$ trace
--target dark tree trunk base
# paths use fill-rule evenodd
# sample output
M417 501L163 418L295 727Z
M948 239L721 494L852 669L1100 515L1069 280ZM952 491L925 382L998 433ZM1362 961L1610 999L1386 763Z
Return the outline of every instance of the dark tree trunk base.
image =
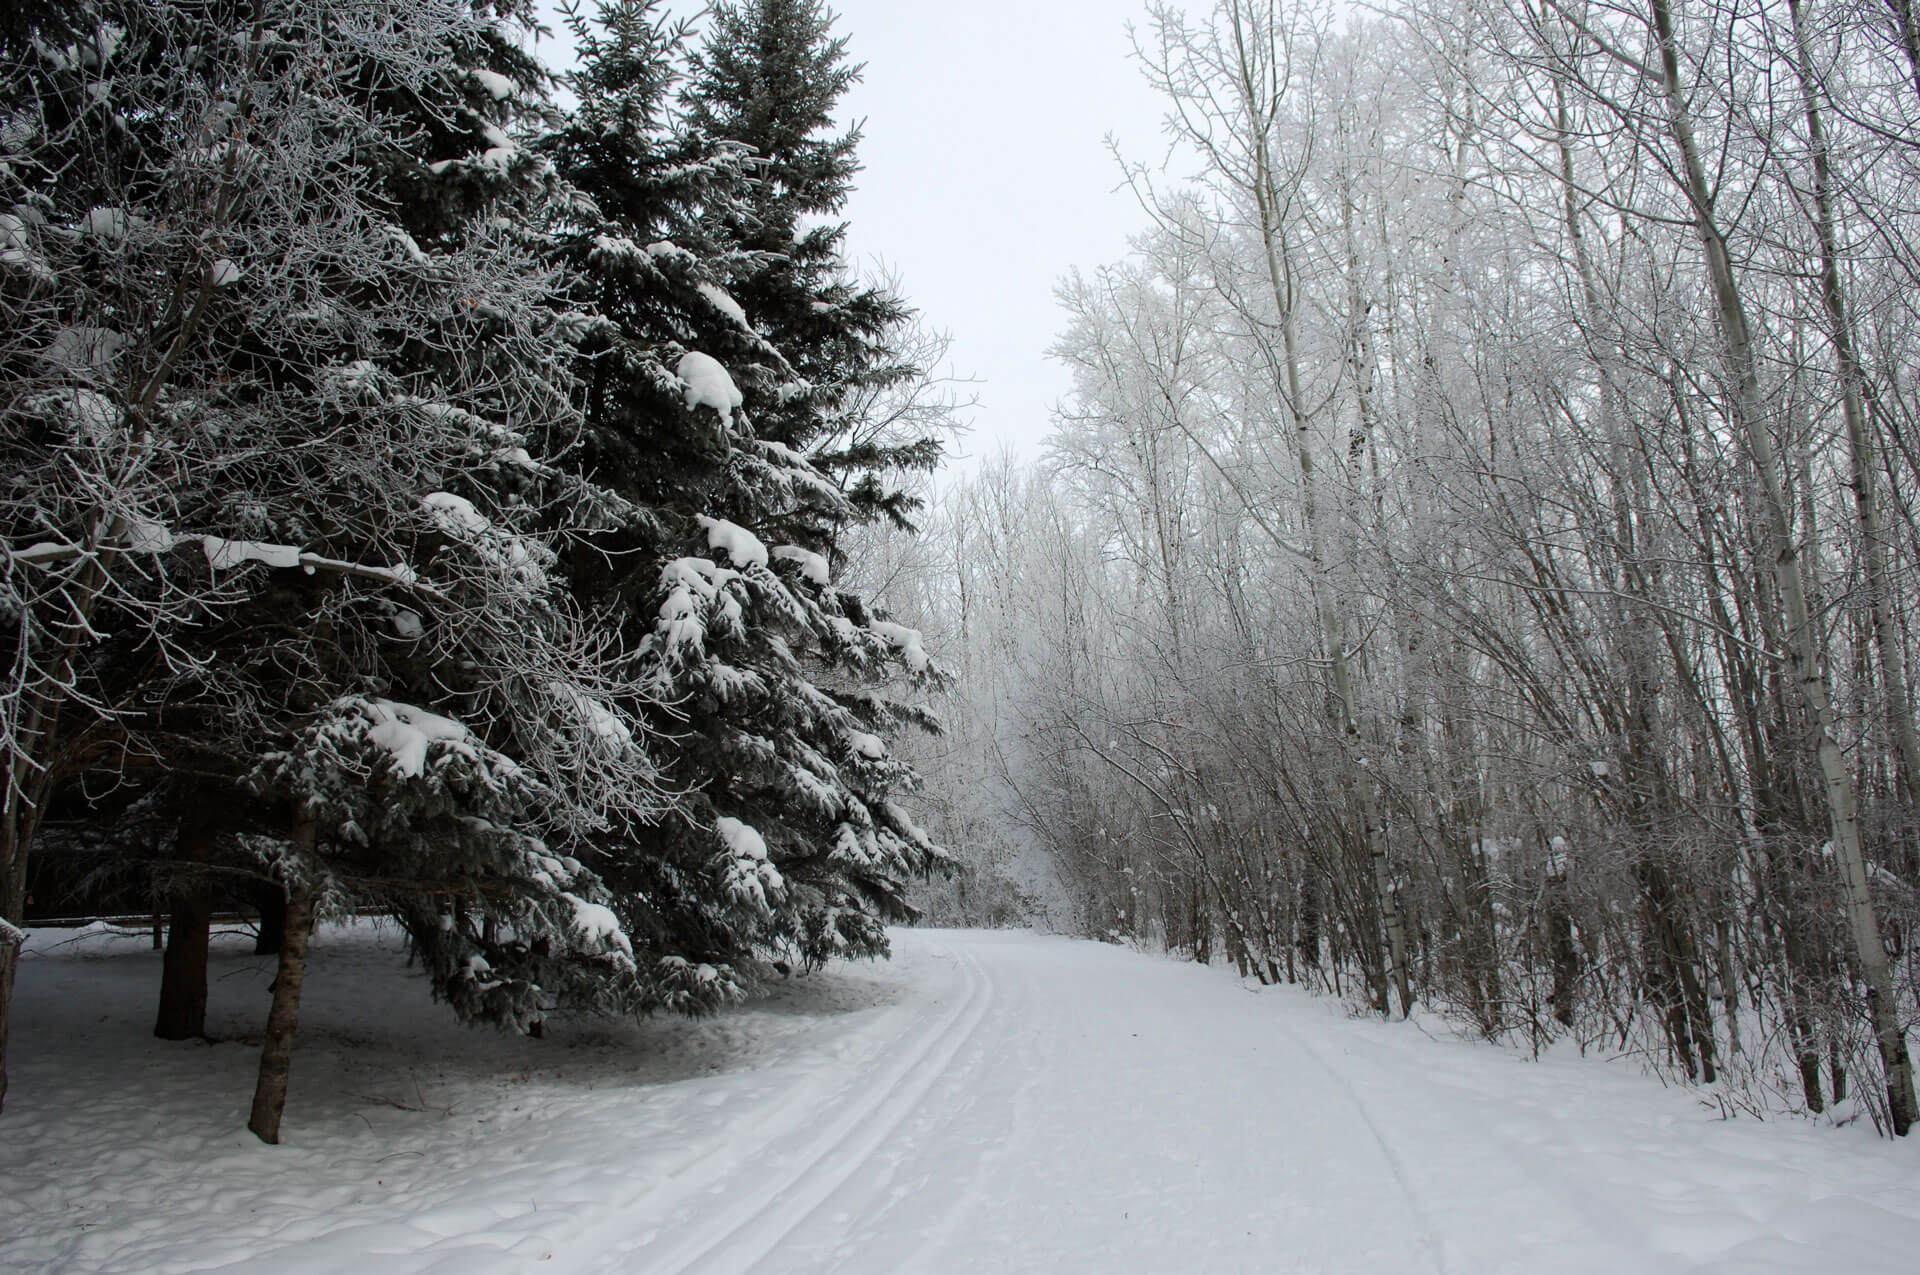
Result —
M286 927L287 901L285 893L276 886L271 886L260 891L256 900L259 912L259 928L254 951L256 955L277 955L282 951Z
M159 1003L153 1034L162 1040L182 1040L205 1037L208 965L212 908L202 899L179 898L175 903L168 928Z
M175 885L163 963L162 979L154 1035L164 1040L182 1040L205 1037L208 966L212 905L204 881L188 877ZM188 824L180 829L178 859L182 865L203 864L211 858L214 838L207 828Z

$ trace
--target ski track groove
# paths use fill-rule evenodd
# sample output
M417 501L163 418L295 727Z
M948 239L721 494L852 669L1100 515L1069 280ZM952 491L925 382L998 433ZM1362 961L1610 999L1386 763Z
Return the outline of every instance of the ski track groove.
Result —
M969 953L950 947L945 950L960 964L966 988L956 1004L902 1056L889 1057L882 1082L820 1129L810 1148L746 1205L736 1209L719 1231L697 1236L644 1265L648 1275L680 1275L691 1270L745 1272L764 1260L779 1243L818 1211L914 1111L979 1026L994 999L994 988L977 960ZM630 1257L643 1256L628 1248L600 1266L606 1270L631 1270Z
M1032 1033L1012 1032L1014 1050L1021 1062L1022 1077L1012 1094L1008 1131L996 1152L986 1152L971 1168L965 1187L945 1202L938 1223L927 1229L900 1263L897 1275L935 1275L937 1258L953 1240L962 1224L982 1206L988 1196L984 1186L991 1163L1018 1159L1033 1143L1030 1120L1034 1091L1058 1050L1052 1037L1043 1035L1037 1045Z
M1565 1207L1566 1213L1606 1246L1631 1248L1636 1270L1650 1274L1674 1269L1671 1257L1653 1244L1642 1226L1618 1208L1574 1189L1547 1159L1494 1133L1475 1143L1484 1149L1491 1149L1529 1181L1540 1184ZM1444 1240L1432 1224L1430 1210L1421 1202L1403 1158L1392 1146L1351 1080L1321 1054L1293 1024L1282 1023L1290 1039L1332 1079L1363 1120L1413 1209L1414 1216L1434 1256L1439 1275L1448 1275Z
M1583 1227L1609 1247L1632 1249L1626 1256L1640 1275L1660 1275L1677 1269L1673 1255L1660 1249L1653 1241L1643 1223L1604 1198L1573 1186L1551 1158L1528 1146L1519 1145L1499 1131L1488 1130L1476 1145L1494 1151L1528 1181L1542 1185ZM1398 1039L1390 1046L1399 1057L1408 1058L1407 1041ZM1378 1057L1365 1060L1378 1074Z
M1344 1075L1307 1041L1306 1037L1277 1013L1270 1019L1281 1027L1290 1041L1324 1072L1346 1098L1370 1133L1399 1189L1408 1202L1409 1211L1418 1228L1422 1242L1438 1275L1450 1275L1443 1238L1434 1225L1428 1210L1413 1185L1403 1158L1385 1136L1373 1114Z

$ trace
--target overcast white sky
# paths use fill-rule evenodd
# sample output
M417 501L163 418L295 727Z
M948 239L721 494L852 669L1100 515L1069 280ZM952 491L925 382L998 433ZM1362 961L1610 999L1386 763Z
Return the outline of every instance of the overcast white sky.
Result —
M932 325L952 334L955 371L979 377L980 408L965 450L976 455L996 452L1004 443L1030 458L1047 430L1049 411L1071 386L1067 373L1044 356L1062 323L1052 289L1071 266L1089 268L1118 258L1143 220L1104 141L1111 132L1131 159L1156 159L1161 152L1160 105L1132 61L1126 23L1145 24L1144 0L972 0L924 5L893 0L829 0L854 60L866 63L865 79L844 98L848 118L866 117L858 191L847 208L850 252L863 264L879 258L901 273L904 290Z
M862 268L897 270L905 294L932 326L951 334L953 372L975 378L979 404L964 450L974 458L1011 447L1024 458L1036 456L1052 408L1070 389L1070 376L1044 354L1062 325L1053 287L1074 265L1087 269L1118 258L1144 220L1105 144L1111 133L1131 160L1157 160L1162 150L1160 102L1144 83L1132 58L1126 23L1146 24L1145 0L973 0L928 4L899 0L829 0L854 61L866 64L864 79L843 98L845 120L865 119L858 188L847 209L850 253ZM556 66L570 60L564 28L549 16L561 41L542 46L542 57ZM694 0L682 0L673 11L694 12Z

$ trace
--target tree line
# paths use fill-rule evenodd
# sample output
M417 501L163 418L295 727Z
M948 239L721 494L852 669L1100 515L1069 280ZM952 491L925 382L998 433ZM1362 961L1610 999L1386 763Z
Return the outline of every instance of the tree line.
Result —
M889 596L951 652L951 738L927 752L944 835L973 849L956 913L1038 905L1083 934L1150 940L1272 980L1320 985L1396 1015L1424 1002L1491 1038L1638 1054L1738 1110L1859 1111L1903 1135L1916 1117L1907 1035L1920 1014L1920 763L1911 686L1919 555L1920 41L1909 4L1668 0L1423 0L1359 18L1316 5L1224 0L1203 17L1156 5L1135 38L1139 62L1166 102L1171 160L1125 168L1148 220L1127 259L1065 281L1059 356L1076 378L1039 464L992 463L943 494L923 540L881 537L907 570Z
M929 348L900 294L849 269L838 213L857 168L858 131L836 131L831 113L858 71L818 0L744 0L715 7L698 32L642 0L565 13L579 66L557 77L529 51L532 9L521 0L84 0L16 5L0 23L0 655L0 1071L28 898L159 897L171 915L156 1032L174 1039L205 1033L208 920L222 901L260 911L263 949L280 952L251 1127L277 1141L311 920L373 911L399 922L436 993L463 1019L535 1034L554 1010L703 1012L730 1002L773 966L883 953L910 879L947 861L899 802L917 778L893 747L903 730L934 726L917 695L944 678L915 633L840 578L839 538L875 520L905 528L916 507L902 479L938 464L945 418L925 401Z

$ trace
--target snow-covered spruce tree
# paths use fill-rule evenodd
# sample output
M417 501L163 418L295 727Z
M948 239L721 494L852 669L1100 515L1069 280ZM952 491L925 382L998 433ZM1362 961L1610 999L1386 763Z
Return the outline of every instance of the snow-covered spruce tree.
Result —
M575 589L628 604L628 625L644 642L643 670L666 709L655 716L663 772L686 795L681 820L631 825L620 865L605 868L633 937L650 951L690 963L716 999L730 994L746 961L883 953L885 923L911 915L901 899L905 879L944 860L892 797L915 782L911 770L890 757L884 737L905 725L932 726L927 716L883 691L889 668L918 681L935 677L915 633L890 625L856 597L834 589L818 546L832 521L855 516L847 496L791 445L755 433L761 412L797 415L808 393L787 356L722 284L743 268L739 251L711 232L721 216L743 215L742 147L675 127L665 107L682 34L646 2L603 6L598 27L579 21L578 111L546 147L582 198L554 218L555 251L581 272L577 307L595 318L582 328L583 466L657 515L655 526L634 525L573 557Z
M0 695L6 761L4 916L17 920L33 829L78 778L189 767L212 783L261 794L247 844L306 908L313 900L384 906L406 921L442 993L465 1015L526 1027L562 991L605 1006L635 1001L635 970L593 875L573 857L600 825L658 811L654 769L626 719L638 683L619 680L607 629L585 623L551 577L553 529L594 529L625 517L626 504L532 458L529 443L569 431L567 318L552 306L552 270L514 246L506 186L545 173L506 136L515 81L486 63L510 48L487 17L458 4L293 0L211 6L116 0L7 46L0 393L8 681ZM277 1000L281 1081L292 1018ZM16 947L0 941L6 988Z
M943 346L914 329L912 311L892 288L860 281L844 259L847 224L836 219L854 186L860 128L836 132L834 108L863 69L847 60L847 37L832 34L834 16L820 0L735 0L715 6L682 97L690 125L703 136L737 144L751 152L744 198L708 211L716 235L733 249L725 284L797 373L786 397L755 415L758 436L802 451L845 491L861 522L883 517L903 526L920 502L901 482L902 476L932 471L943 455L940 433L912 414L897 415L882 408L905 388L926 381Z

